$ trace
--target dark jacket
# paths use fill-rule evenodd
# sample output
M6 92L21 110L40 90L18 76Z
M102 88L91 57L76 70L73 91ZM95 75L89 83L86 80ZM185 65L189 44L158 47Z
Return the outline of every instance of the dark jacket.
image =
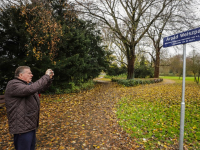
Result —
M9 126L9 131L11 134L15 134L24 133L31 131L37 128L39 124L39 118L40 102L38 94L38 92L43 90L48 87L51 83L51 78L47 75L45 75L35 82L34 83L28 84L24 81L17 78L14 79L8 82L5 92L5 101L6 107Z

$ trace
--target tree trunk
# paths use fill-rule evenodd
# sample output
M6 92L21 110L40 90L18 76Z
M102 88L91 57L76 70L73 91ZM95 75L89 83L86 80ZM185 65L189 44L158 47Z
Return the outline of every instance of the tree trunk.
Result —
M134 56L132 56L128 61L128 72L127 79L134 79Z
M157 49L156 52L156 58L155 62L154 66L155 64L154 69L154 78L159 78L159 73L160 59L160 49Z
M194 74L194 79L196 83L199 84L199 77L200 77L200 74L199 74L196 76L196 74ZM198 78L197 77L198 77Z

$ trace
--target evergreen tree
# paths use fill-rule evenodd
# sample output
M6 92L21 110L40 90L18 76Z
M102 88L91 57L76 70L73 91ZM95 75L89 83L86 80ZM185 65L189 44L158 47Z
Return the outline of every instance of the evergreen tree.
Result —
M63 33L60 43L58 52L55 60L56 62L55 72L59 77L53 81L58 84L62 84L63 88L67 86L69 82L73 82L77 84L81 83L98 76L101 71L108 65L106 58L109 54L109 52L106 52L104 48L101 44L100 31L95 29L95 25L90 21L84 21L77 18L76 14L74 14L73 8L65 3L65 1L59 1L59 2L52 0L52 6L54 10L54 15L57 19L62 25Z
M0 65L0 93L2 94L8 81L14 77L14 73L15 69L19 66L25 65L30 66L32 71L34 75L33 77L33 81L37 80L40 77L44 74L47 68L52 68L53 64L50 46L49 46L52 40L51 38L47 37L47 35L52 35L49 37L55 37L51 33L48 27L45 27L44 23L45 23L39 15L36 15L38 11L42 12L41 7L35 7L35 8L31 5L27 5L26 7L22 6L20 7L16 7L12 6L7 8L1 12L0 17L0 60L1 58ZM49 31L43 30L44 28Z
M0 65L0 93L2 94L8 81L14 77L14 72L17 66L25 64L24 63L24 62L26 55L27 50L25 44L26 46L27 40L27 35L25 22L25 18L20 15L20 9L17 9L13 7L6 9L6 11L2 11L0 14Z
M12 6L2 11L0 17L0 70L0 89L2 94L8 81L13 78L14 72L17 67L22 65L26 65L30 66L33 73L33 82L43 75L46 69L51 68L55 71L54 88L64 89L70 86L70 81L78 84L98 76L101 71L108 65L109 52L106 52L104 48L101 44L100 32L95 29L95 25L90 21L84 21L77 18L71 7L66 7L60 3L55 3L58 1L54 1L52 9L45 9L37 4L24 6L17 8ZM48 16L49 12L53 15Z
M144 56L142 56L140 61L140 65L135 67L135 77L138 78L144 78L148 76L149 77L153 77L153 68L147 63L145 62L147 62Z

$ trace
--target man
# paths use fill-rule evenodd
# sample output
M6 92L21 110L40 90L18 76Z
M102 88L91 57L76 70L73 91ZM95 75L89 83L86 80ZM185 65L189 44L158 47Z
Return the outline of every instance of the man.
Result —
M32 80L33 75L30 69L30 67L26 66L21 66L16 69L15 74L15 78L12 80L8 82L5 92L5 100L8 120L9 128L9 132L14 135L14 145L16 150L33 150L35 149L36 137L36 130L39 124L39 118L40 102L38 94L39 91L43 91L45 89L49 87L52 81L52 78L54 75L53 71L50 69L47 70L44 76L43 75L40 79L33 83Z

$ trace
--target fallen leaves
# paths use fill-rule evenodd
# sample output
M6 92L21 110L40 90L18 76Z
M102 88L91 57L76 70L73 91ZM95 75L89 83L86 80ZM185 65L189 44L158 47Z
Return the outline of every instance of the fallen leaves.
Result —
M119 126L116 114L117 110L116 105L121 98L125 96L129 96L134 95L136 99L142 95L145 97L141 101L145 99L151 100L157 97L158 101L163 102L159 97L160 95L164 99L168 98L163 94L153 92L150 98L145 90L150 90L153 86L157 90L161 90L156 86L160 84L152 85L141 85L137 87L126 87L120 86L115 83L109 82L111 83L98 83L95 88L88 91L84 91L80 93L53 95L42 95L41 98L40 125L37 131L37 150L52 149L61 150L65 149L68 150L77 149L75 150L106 149L104 150L112 149L116 150L121 149L145 149L144 144L142 143L137 143L138 137L132 137L128 134ZM13 138L8 132L8 127L5 109L0 110L0 120L1 118L0 127L0 149L13 149ZM135 109L140 107L141 103L139 101L134 105ZM140 128L133 126L140 133ZM160 125L162 126L164 122L160 119ZM141 118L141 124L146 118ZM196 126L191 126L194 131ZM145 138L147 144L149 140ZM174 96L180 97L180 94ZM151 109L155 109L152 105ZM160 127L155 130L160 130ZM173 93L169 93L171 96Z
M39 128L37 131L37 150L50 149L83 149L87 150L92 149L130 149L136 146L135 142L124 132L118 124L116 116L115 104L116 104L118 99L132 91L131 89L125 92L124 90L125 88L114 83L100 83L95 86L95 88L88 91L84 91L80 93L67 94L55 95L42 95L41 98L40 123ZM10 136L8 132L8 127L6 117L2 112L1 117L0 127L1 131L0 139L3 141L0 144L0 149L5 148L13 148L13 140ZM8 141L12 143L10 146ZM6 127L3 125L6 124Z

